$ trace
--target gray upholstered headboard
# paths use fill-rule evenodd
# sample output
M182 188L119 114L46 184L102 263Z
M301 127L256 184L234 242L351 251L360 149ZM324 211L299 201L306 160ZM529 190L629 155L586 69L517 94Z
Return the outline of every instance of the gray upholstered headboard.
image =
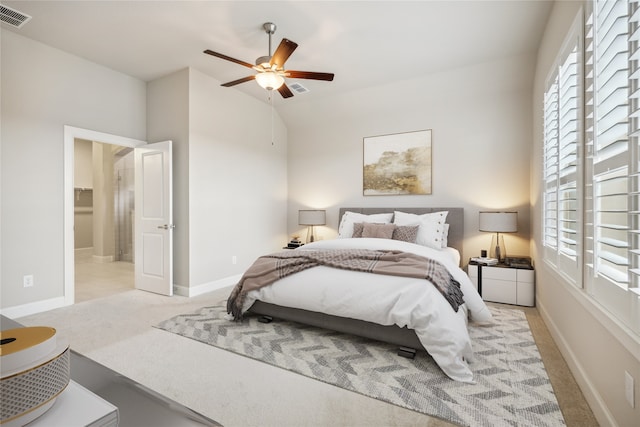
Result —
M358 213L367 214L388 213L396 210L408 213L421 214L444 211L448 211L446 222L450 225L448 237L448 245L460 251L461 259L464 260L463 251L464 227L464 208L456 208L440 207L426 208L422 207L416 208L373 208L365 207L363 208L340 208L339 215L338 226L345 211L349 211Z

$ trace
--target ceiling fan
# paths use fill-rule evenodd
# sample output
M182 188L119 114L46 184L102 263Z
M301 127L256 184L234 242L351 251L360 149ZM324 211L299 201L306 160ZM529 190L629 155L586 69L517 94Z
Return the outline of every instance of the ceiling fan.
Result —
M252 80L256 80L259 85L265 89L270 90L277 90L283 98L288 98L294 95L285 83L285 77L330 81L334 78L334 73L326 73L290 70L285 70L284 65L286 61L297 47L298 45L293 41L283 38L273 55L271 49L271 35L275 33L276 25L270 22L263 24L264 31L269 35L269 55L256 58L256 64L254 65L208 49L204 51L204 53L248 67L257 71L257 74L241 78L230 82L224 83L220 86L229 87Z

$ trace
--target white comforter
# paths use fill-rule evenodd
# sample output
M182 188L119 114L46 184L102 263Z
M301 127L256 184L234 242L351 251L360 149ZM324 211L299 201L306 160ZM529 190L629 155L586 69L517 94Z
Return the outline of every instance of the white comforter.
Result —
M322 266L309 269L281 279L271 285L248 293L243 309L247 309L257 300L274 304L388 325L406 326L414 330L424 347L447 375L452 379L465 382L473 382L473 375L467 363L472 361L473 355L471 342L467 330L467 315L475 322L486 322L491 319L491 315L466 273L459 268L451 253L391 239L350 238L313 242L295 250L342 249L353 248L383 250L400 250L435 259L444 264L459 283L464 294L465 304L456 313L435 287L420 279L390 276L336 269Z

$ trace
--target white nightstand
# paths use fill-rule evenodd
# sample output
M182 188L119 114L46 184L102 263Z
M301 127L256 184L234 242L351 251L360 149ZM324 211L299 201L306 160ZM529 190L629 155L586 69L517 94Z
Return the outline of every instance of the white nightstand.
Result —
M500 265L487 266L468 263L468 274L474 284L485 302L486 301L525 306L535 306L535 273L533 269L517 268L510 267L506 265Z

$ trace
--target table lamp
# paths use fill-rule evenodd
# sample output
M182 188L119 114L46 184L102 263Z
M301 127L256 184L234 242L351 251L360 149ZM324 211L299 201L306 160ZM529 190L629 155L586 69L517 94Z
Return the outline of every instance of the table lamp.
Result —
M517 232L517 212L501 212L479 211L479 231L488 232L496 233L492 238L489 257L498 259L500 263L504 262L506 255L506 249L503 237L500 233Z
M298 225L305 225L309 226L308 229L306 243L315 241L314 230L314 226L319 225L326 225L326 210L299 210L299 218Z

